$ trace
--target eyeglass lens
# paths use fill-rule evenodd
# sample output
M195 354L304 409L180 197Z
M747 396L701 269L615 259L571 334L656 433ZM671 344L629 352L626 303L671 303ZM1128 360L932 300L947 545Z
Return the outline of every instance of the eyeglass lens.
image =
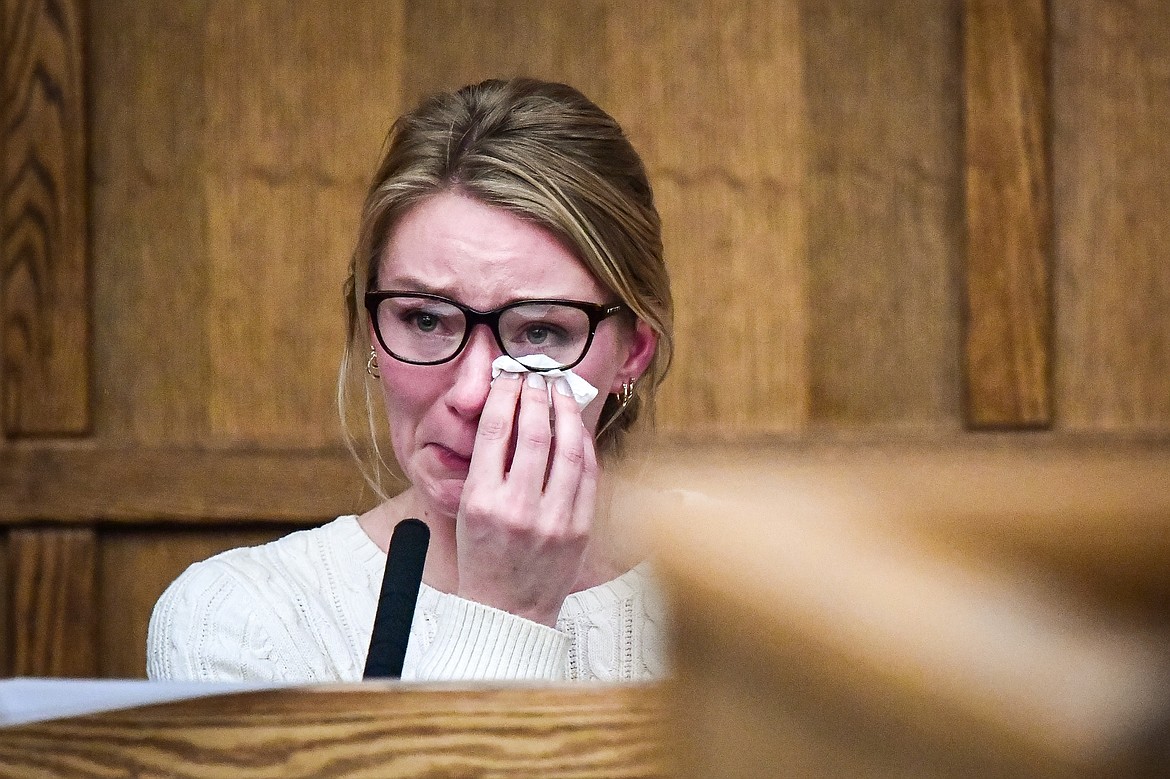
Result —
M468 321L463 311L448 303L427 298L398 296L382 300L377 307L377 328L386 348L392 355L410 362L438 362L451 358L463 343ZM506 354L525 365L527 358L542 354L561 366L575 363L588 347L591 331L590 317L585 311L566 305L551 303L524 303L504 309L499 315L495 333ZM548 367L540 364L532 364L528 367Z

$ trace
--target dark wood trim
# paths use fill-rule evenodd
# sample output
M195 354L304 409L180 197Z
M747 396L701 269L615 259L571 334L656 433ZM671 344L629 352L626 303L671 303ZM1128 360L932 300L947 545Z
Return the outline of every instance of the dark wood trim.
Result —
M59 0L49 3L32 0L5 3L0 29L3 50L0 113L0 312L0 380L4 432L10 437L76 435L88 433L91 423L87 199L88 190L82 0Z
M970 428L1043 428L1051 425L1053 417L1051 381L1052 351L1051 268L1052 225L1049 163L1048 24L1046 0L966 0L963 36L967 247L966 251L964 317L965 419Z
M318 523L344 513L361 511L375 503L370 489L364 485L356 463L345 450L321 452L158 449L101 449L44 445L35 447L13 447L0 453L0 524L54 523L222 521L235 524L247 522Z
M95 677L98 671L96 573L97 547L96 531L91 528L21 528L10 531L8 542L11 584L11 671L15 676Z

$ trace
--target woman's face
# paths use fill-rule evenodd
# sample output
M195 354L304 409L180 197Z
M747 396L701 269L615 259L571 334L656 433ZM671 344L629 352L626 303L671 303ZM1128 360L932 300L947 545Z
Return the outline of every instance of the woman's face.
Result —
M397 225L382 256L376 287L385 290L418 291L441 295L478 310L489 310L521 299L566 299L609 304L617 301L565 247L548 232L505 211L450 191L431 197L409 211ZM464 348L451 362L428 366L407 365L385 353L371 331L371 342L376 348L393 447L397 460L429 511L454 517L470 462L480 414L490 387L492 361L502 353L488 327L474 327ZM642 321L632 327L624 317L611 317L600 322L588 353L573 370L600 390L598 396L582 413L587 428L595 433L604 397L619 390L622 381L640 375L652 357L656 338Z

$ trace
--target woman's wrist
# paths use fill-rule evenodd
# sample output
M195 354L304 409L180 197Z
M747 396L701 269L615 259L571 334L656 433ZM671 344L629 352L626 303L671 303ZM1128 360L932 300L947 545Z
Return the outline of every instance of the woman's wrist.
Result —
M416 676L421 679L532 679L556 680L564 677L568 650L568 636L554 628L461 596L446 596L450 599L444 604L434 640L419 664Z

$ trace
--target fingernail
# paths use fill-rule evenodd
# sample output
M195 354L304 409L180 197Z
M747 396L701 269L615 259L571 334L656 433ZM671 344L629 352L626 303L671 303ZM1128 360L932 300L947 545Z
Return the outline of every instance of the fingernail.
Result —
M505 378L509 380L516 380L520 378L519 374L514 372L508 371L502 371L497 378Z
M530 373L527 374L526 380L529 387L536 389L544 389L546 385L544 377L537 373Z
M572 396L572 391L567 380L563 377L559 377L555 380L554 385L556 390L559 394L570 397Z

